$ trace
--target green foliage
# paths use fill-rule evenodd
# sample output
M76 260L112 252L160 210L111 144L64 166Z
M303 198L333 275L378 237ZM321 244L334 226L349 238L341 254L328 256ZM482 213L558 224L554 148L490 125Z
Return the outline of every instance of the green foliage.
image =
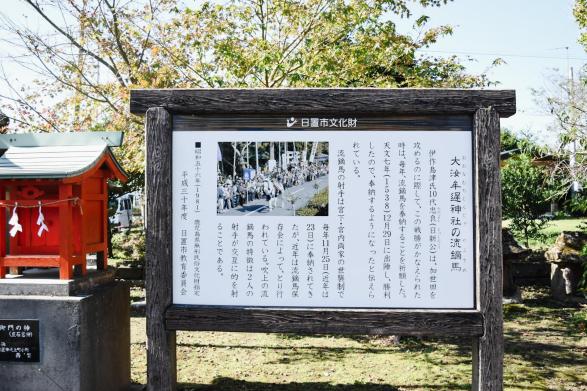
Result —
M10 20L0 19L3 37L25 51L14 55L13 62L20 65L24 57L34 59L34 68L40 71L39 80L22 89L9 85L15 98L2 103L14 118L19 118L17 131L125 130L125 145L116 152L124 167L135 180L130 183L139 187L144 168L143 118L128 114L128 92L131 88L270 87L479 87L491 84L485 74L470 75L456 57L435 57L421 52L452 33L451 26L431 26L427 15L412 15L413 2L406 0L275 0L179 2L172 0L133 1L104 3L100 0L45 1L40 7L37 1L25 0L29 12L48 24L34 29ZM401 18L411 18L414 28L407 34L398 32L395 22ZM450 0L416 0L421 6L434 7L444 5Z
M587 162L585 152L587 148L587 75L584 69L579 69L570 81L566 73L553 76L549 87L542 90L534 91L543 105L546 112L553 116L556 121L554 129L557 133L559 144L559 152L568 156L567 161L557 167L561 177L565 178L569 188L574 181L586 184L587 180ZM575 0L573 13L580 30L579 42L587 49L587 0ZM569 152L575 149L578 153L575 157ZM568 164L575 158L576 164Z
M583 262L582 267L582 273L579 280L577 287L577 291L582 295L587 298L587 262Z
M204 71L206 83L210 86L235 87L328 87L356 86L395 87L467 87L488 85L486 75L470 76L455 57L437 58L417 53L418 49L429 47L443 37L452 34L451 26L427 27L430 18L424 15L414 20L414 37L397 31L394 20L412 16L406 0L379 1L358 0L259 1L246 2L233 0L222 3L205 1L200 7L188 8L177 13L177 20L181 25L190 26L190 30L180 31L174 42L179 52L204 54L197 58L198 66ZM420 0L423 6L437 6L447 1Z
M134 262L144 262L146 246L145 243L145 235L143 231L135 229L133 230L127 230L115 233L112 236L112 246L113 258L122 259Z
M514 234L523 238L526 246L529 247L529 239L536 238L540 235L540 230L546 226L547 222L541 215L546 211L550 200L555 192L553 187L549 182L549 178L543 169L533 166L530 156L522 154L508 160L501 173L502 177L502 209L504 218L511 219L510 227Z
M573 327L573 332L579 332L585 334L587 334L587 311L585 310L581 310L574 313L571 317L570 322L572 329Z
M2 131L6 128L7 128L10 123L10 121L9 117L5 115L1 110L0 112L0 131Z
M144 172L138 171L127 172L128 180L124 183L117 181L109 189L108 195L110 200L115 200L119 197L130 192L140 189L144 189L145 179Z
M584 230L582 227L587 220L583 218L581 219L574 218L568 219L556 219L556 218L549 221L548 225L543 228L536 239L530 239L528 247L537 253L542 253L554 245L555 241L562 231L580 231ZM509 220L504 220L504 226L509 228L510 224ZM519 236L515 236L517 240L521 241L523 239Z
M582 270L581 275L578 282L577 287L577 292L581 294L585 297L587 297L587 262L583 260L582 266L581 264ZM587 246L584 246L581 251L581 255L585 258L587 258ZM583 222L579 227L583 232L587 232L587 224Z
M315 216L318 214L318 210L314 208L304 207L303 208L297 209L296 212L296 216Z
M503 129L500 135L500 139L501 149L502 152L505 151L513 150L519 148L518 142L519 140L517 136L512 132L508 129Z
M503 307L503 313L504 319L511 321L524 316L528 313L528 309L525 305L519 304L511 303L509 304L505 304Z
M572 215L574 214L570 214L565 210L558 210L560 211L555 211L553 214L553 220L561 220L568 219L574 216Z
M570 189L576 181L583 184L587 184L587 130L587 74L580 71L573 83L564 76L559 76L552 80L552 88L536 93L546 112L553 116L555 120L554 126L548 128L555 133L551 139L557 138L558 144L556 152L552 152L553 174ZM572 151L576 151L575 155Z
M575 5L573 11L575 18L581 30L581 34L579 40L579 41L587 50L587 32L585 31L587 28L587 0L576 0Z
M329 202L328 197L328 187L315 194L305 207L301 208L296 211L296 215L301 216L326 216L328 213L328 206Z
M309 201L308 206L313 207L319 208L323 208L328 205L329 202L328 197L328 189L323 189L323 190L314 195L314 197Z
M500 136L501 147L501 151L507 151L518 150L513 154L522 153L537 157L547 153L547 147L539 144L529 135L518 135L508 129L503 129Z
M571 198L565 201L564 206L564 210L573 216L583 216L587 215L587 193L583 191L576 194Z

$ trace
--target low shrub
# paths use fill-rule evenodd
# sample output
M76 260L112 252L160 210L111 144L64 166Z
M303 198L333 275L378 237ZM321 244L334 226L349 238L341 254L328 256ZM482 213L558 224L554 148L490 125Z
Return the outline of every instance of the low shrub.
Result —
M318 209L307 207L303 207L305 208L301 208L296 211L296 216L316 216L318 213Z
M146 248L144 231L137 229L118 232L112 235L112 248L113 258L122 259L134 262L144 262Z
M570 320L570 323L573 329L573 331L577 331L582 333L587 334L587 310L581 310L573 314Z
M305 207L301 208L296 211L296 215L301 216L328 216L328 187L315 194Z

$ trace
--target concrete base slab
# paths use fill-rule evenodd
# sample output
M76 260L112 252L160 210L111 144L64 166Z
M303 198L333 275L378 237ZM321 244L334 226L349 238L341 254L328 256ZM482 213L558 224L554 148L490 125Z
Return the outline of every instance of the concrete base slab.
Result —
M35 319L39 321L40 363L28 363L0 362L0 389L14 391L117 391L128 390L130 383L130 341L129 288L124 284L119 283L96 288L91 294L83 296L20 296L8 295L0 296L0 319Z
M104 270L88 269L87 275L69 280L59 280L59 268L45 268L41 269L26 269L22 275L8 275L6 279L0 279L0 295L22 295L51 296L69 296L89 293L94 289L99 286L112 283L115 277L115 273L114 269Z

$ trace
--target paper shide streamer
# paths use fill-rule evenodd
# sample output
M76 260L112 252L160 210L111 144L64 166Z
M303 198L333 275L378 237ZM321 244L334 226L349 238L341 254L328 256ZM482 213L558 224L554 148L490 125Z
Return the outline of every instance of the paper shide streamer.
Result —
M44 216L42 212L42 204L39 202L38 218L36 223L39 227L37 234L39 238L40 236L41 238L43 231L49 232L47 231L49 231L47 226L44 221Z
M15 237L17 233L18 232L22 232L22 226L19 222L18 214L17 213L18 203L16 203L13 209L12 215L8 223L8 224L12 226L12 227L9 233L10 233L11 237Z
M11 237L15 237L18 232L22 232L22 226L19 222L19 218L17 213L18 203L16 203L13 209L11 217L8 224L12 226L9 233L10 233ZM39 227L37 234L40 238L44 232L49 232L47 225L45 223L45 219L42 210L42 206L40 202L38 208L39 215L36 223Z
M32 205L25 205L19 207L28 208L33 208L38 207L38 217L36 223L39 227L37 234L40 238L44 232L49 232L48 226L45 223L45 218L42 209L42 205L52 205L67 202L72 202L74 205L79 207L80 212L83 216L83 211L82 206L78 197L64 199L46 202L43 203L39 201L38 206ZM22 226L19 222L19 218L17 212L19 205L17 201L14 204L5 202L0 202L0 207L13 208L11 217L8 223L12 227L8 233L14 238L18 232L23 232Z

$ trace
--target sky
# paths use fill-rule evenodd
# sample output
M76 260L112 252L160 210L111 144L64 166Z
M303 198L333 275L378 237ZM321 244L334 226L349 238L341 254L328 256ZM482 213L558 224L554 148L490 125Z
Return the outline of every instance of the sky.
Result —
M430 16L429 26L452 25L454 29L453 35L442 39L425 52L430 55L443 56L455 54L462 58L469 72L478 73L485 71L497 57L503 59L506 63L492 69L488 77L499 84L496 88L517 90L517 114L502 121L502 126L517 132L529 132L545 143L553 143L553 134L544 131L554 120L536 102L531 89L539 90L549 86L548 80L557 74L567 77L569 68L573 67L576 73L587 61L587 53L577 41L581 34L572 14L574 0L456 0L440 7L424 8L412 5L414 18L424 14ZM11 49L4 43L0 41L0 61L7 71L24 83L33 79L33 75L6 62L5 56ZM10 19L22 20L29 8L21 0L3 9L2 13ZM416 34L411 28L413 19L396 21L401 32ZM43 25L31 16L26 20L34 26L38 24L41 29ZM474 62L465 61L469 57L474 58Z
M443 55L455 54L464 59L471 56L477 62L467 64L467 69L472 72L482 72L489 67L495 58L502 58L506 63L493 69L489 74L491 79L500 83L496 88L503 89L515 89L517 98L517 114L507 119L502 119L502 127L508 128L516 132L529 132L543 142L552 143L553 134L544 131L553 122L553 118L537 104L531 89L539 90L549 87L549 80L556 74L568 77L570 67L574 67L575 75L587 62L587 54L578 41L580 31L572 13L574 1L570 0L457 0L438 8L415 9L415 14L422 13L430 16L430 25L441 25L448 24L454 27L454 35L444 38L431 48L428 54ZM409 31L409 23L403 22L399 24L402 31Z

